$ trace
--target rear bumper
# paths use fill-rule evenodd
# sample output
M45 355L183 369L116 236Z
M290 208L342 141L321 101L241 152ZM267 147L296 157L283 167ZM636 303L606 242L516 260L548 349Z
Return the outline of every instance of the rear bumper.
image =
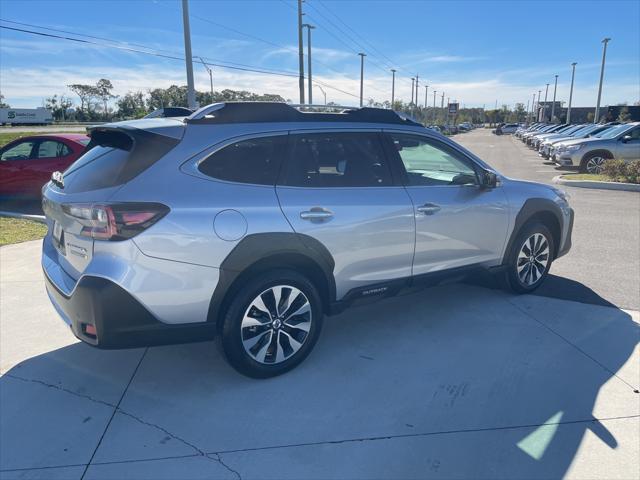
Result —
M81 278L71 295L67 296L58 289L49 278L45 272L45 283L48 294L55 308L71 329L77 338L93 346L106 349L129 348L209 340L215 336L215 324L206 322L179 324L167 324L159 321L142 305L123 289L111 281L97 277L86 276ZM88 326L90 331L95 329L95 335L87 332Z

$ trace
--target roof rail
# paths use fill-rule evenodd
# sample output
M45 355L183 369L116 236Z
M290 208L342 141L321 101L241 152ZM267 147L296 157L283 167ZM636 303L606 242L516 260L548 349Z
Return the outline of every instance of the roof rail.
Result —
M185 118L185 123L202 124L255 123L274 122L349 122L421 125L421 124L410 118L389 109L373 108L366 107L362 108L331 105L294 105L278 102L225 102L208 105L199 109L191 115Z

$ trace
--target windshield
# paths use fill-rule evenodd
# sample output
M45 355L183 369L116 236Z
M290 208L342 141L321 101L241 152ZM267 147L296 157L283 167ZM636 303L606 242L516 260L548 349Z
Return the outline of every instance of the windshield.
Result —
M604 139L609 139L614 138L620 134L633 127L632 125L624 124L620 125L614 126L594 136Z

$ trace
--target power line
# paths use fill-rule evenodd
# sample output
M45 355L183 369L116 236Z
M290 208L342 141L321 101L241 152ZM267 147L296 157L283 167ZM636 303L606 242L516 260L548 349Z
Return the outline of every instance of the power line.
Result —
M162 58L181 61L185 60L183 56L175 55L171 55L119 45L105 44L89 40L59 35L0 25L0 29L4 29L23 33L71 41L91 45L118 49L120 50L149 55ZM298 74L286 72L269 71L264 69L225 65L214 60L209 64L216 67L262 74L274 75L286 77L297 78ZM327 83L316 80L313 82L319 84L331 89L353 97L358 99L358 96ZM106 39L111 42L118 42L112 40ZM79 34L70 33L78 36ZM209 60L207 57L202 57Z

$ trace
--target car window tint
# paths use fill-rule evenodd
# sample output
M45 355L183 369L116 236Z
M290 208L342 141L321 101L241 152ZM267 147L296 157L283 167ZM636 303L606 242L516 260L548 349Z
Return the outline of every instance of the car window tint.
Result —
M460 153L441 143L428 140L422 137L400 134L391 134L390 136L406 170L408 179L408 184L412 186L431 186L477 184L477 180L475 171L466 159Z
M39 144L36 157L39 158L48 158L63 157L71 153L70 149L62 142L47 140L48 141L43 141Z
M291 135L287 167L285 174L284 183L291 186L312 187L375 187L391 185L392 181L390 171L378 135L373 133L320 133L316 134L299 134Z
M283 153L283 148L286 143L286 136L271 136L239 141L231 144L214 153L197 166L203 174L217 179L234 182L265 185L274 185L279 171Z
M31 140L27 140L19 143L3 152L0 158L2 161L19 160L26 160L30 158L35 141Z

